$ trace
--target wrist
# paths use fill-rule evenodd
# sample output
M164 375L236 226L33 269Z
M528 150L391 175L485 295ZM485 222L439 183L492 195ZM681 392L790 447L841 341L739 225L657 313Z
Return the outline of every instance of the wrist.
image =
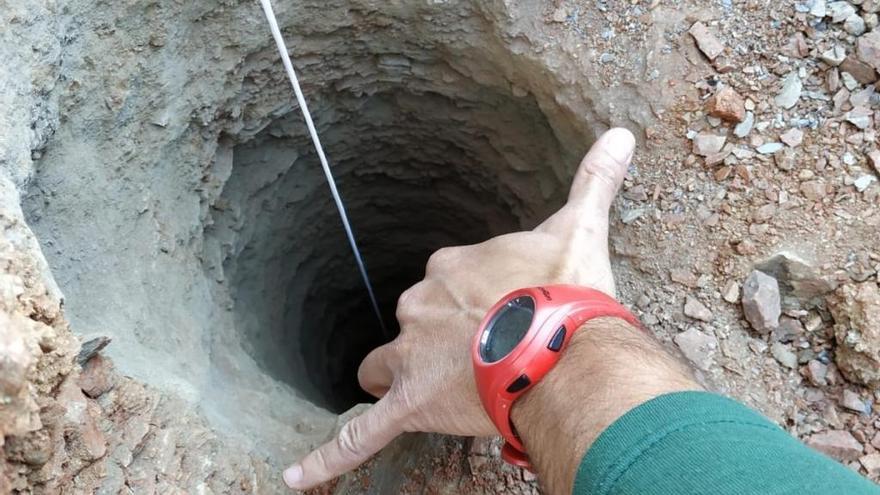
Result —
M511 419L530 456L531 461L549 493L569 493L580 461L593 441L617 419L631 409L657 396L676 391L701 389L686 366L663 350L658 342L630 324L615 318L600 318L588 322L575 333L556 366L529 391L513 404Z

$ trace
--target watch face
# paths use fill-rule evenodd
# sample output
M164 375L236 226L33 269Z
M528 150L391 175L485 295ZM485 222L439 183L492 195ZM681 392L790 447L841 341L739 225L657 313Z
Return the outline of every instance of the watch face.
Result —
M509 301L494 315L485 329L480 341L480 355L484 362L491 363L501 360L511 352L523 338L531 326L535 309L535 301L529 296L520 296Z

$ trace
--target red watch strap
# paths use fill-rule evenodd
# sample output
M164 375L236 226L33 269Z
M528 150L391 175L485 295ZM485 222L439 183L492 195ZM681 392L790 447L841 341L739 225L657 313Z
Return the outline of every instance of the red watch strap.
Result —
M506 442L502 452L504 461L530 469L525 449L510 420L510 411L515 400L537 383L554 367L571 338L587 321L602 317L613 317L620 318L642 329L637 317L611 297L597 290L583 287L566 285L556 285L514 291L503 298L490 310L480 327L474 347L474 363L478 389L483 404L489 416ZM494 363L484 363L479 354L479 339L494 314L510 300L523 295L530 295L536 302L535 316L525 337L507 356Z

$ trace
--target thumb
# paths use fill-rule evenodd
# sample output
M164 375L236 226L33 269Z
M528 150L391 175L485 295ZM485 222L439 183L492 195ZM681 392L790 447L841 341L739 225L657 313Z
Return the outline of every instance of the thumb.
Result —
M613 128L605 133L596 141L582 161L573 181L568 200L569 204L577 204L580 211L607 212L625 176L633 154L635 145L635 139L631 132L623 128Z
M392 397L385 397L360 415L345 423L335 438L307 455L298 463L286 469L283 474L284 481L291 488L304 490L337 477L357 467L385 446L403 431L400 426L401 422L392 412Z

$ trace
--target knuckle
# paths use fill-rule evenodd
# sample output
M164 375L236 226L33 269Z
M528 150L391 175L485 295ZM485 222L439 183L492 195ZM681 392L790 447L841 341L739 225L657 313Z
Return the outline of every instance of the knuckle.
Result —
M429 258L426 267L426 272L435 272L451 265L457 257L459 252L459 248L449 247L441 248L434 252Z
M416 308L418 305L417 298L420 282L406 290L399 296L396 311L397 320L402 323L411 319L412 316L416 314Z
M350 460L357 460L361 455L361 439L362 433L357 421L353 420L348 422L341 428L337 438L337 446L343 458Z

